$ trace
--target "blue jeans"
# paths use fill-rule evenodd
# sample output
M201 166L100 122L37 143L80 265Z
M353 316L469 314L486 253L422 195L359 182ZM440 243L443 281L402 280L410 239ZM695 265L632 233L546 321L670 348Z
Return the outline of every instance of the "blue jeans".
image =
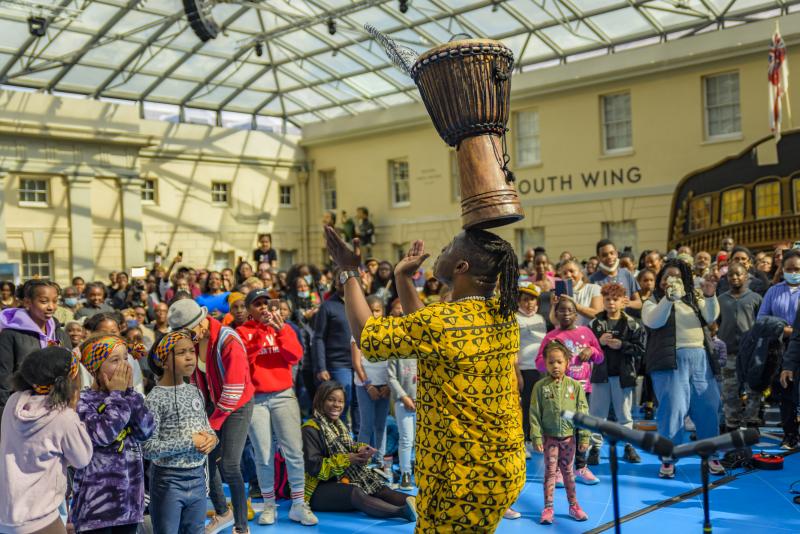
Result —
M351 429L354 434L358 436L360 418L359 417L357 400L353 394L353 368L333 368L328 370L332 380L336 381L344 387L345 391L345 404L346 402L345 414L349 414L351 425Z
M379 449L375 457L382 464L386 446L386 422L389 411L389 398L381 398L377 400L372 400L366 390L365 386L356 386L356 394L358 399L358 403L360 420L360 427L358 435L358 441Z
M677 445L685 442L684 419L688 415L695 424L697 439L701 440L717 436L719 432L718 415L720 400L720 393L717 382L709 365L705 349L697 348L677 349L677 369L650 372L655 393L659 403L656 418L658 433L671 440Z
M413 453L415 437L416 419L416 411L410 411L406 409L402 402L397 401L395 404L395 413L399 434L398 452L400 469L401 473L411 473L411 465L413 457Z
M276 438L286 463L289 484L292 489L293 498L302 499L305 482L305 470L301 429L301 420L298 402L293 389L289 388L283 391L255 395L253 411L249 429L249 436L254 448L259 485L263 492L274 490L275 484L273 436Z
M206 486L205 465L186 469L160 467L152 464L150 474L150 503L149 507L154 534L197 534L204 532L206 515Z

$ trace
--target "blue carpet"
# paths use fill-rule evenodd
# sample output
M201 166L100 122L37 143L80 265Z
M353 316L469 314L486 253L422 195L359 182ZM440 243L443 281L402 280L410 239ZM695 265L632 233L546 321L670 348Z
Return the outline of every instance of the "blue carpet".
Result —
M800 454L787 457L784 471L756 471L745 473L739 468L731 473L740 475L732 481L711 491L710 495L711 517L715 533L754 532L800 532L800 505L793 504L788 486L800 477ZM555 531L562 533L578 533L590 530L613 520L613 513L607 448L603 448L600 465L593 467L593 471L600 479L600 484L593 486L578 485L578 500L590 519L582 524L573 520L567 515L567 503L563 488L556 490L556 524L551 527L537 524L542 504L542 457L538 454L528 461L527 484L514 508L523 514L522 519L502 521L497 531L501 534ZM642 454L642 464L620 463L619 478L620 509L623 516L700 487L699 459L680 460L674 480L662 480L657 477L659 462L655 456ZM386 533L412 533L413 525L395 520L376 520L359 513L318 513L320 524L315 527L304 527L288 520L289 502L282 500L278 513L278 522L273 526L261 527L251 521L251 533L265 533L278 527L281 533L309 532L362 533L377 528ZM702 495L697 495L686 500L654 511L623 523L621 530L631 532L702 532ZM766 439L755 448L777 452L776 442Z

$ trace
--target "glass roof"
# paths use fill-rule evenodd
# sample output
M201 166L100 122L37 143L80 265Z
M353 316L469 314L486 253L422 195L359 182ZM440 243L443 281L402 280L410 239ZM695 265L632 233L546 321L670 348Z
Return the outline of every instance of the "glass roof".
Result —
M185 119L209 116L191 109L215 111L219 124L223 112L235 113L237 124L244 123L241 113L251 116L251 125L263 124L261 117L283 119L299 127L307 123L420 100L412 80L394 68L363 27L367 22L403 45L420 53L461 33L502 40L514 51L517 68L522 71L724 28L800 10L800 0L224 0L194 0L195 5L206 6L221 32L214 38L203 43L189 24L182 0L51 0L45 3L32 0L0 0L0 84L8 87L173 105ZM37 37L29 32L29 16L46 20L44 35Z

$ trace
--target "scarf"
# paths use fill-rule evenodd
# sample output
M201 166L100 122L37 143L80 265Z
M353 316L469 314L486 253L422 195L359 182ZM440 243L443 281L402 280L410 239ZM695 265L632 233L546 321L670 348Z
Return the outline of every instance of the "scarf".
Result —
M320 428L322 436L331 455L355 453L362 444L353 442L349 431L340 418L334 421L315 410L313 416ZM372 470L362 465L352 464L346 468L342 477L349 479L350 483L356 485L370 495L374 494L384 486L384 479Z
M601 263L600 262L598 266L600 270L607 274L613 272L617 270L619 266L619 259L617 259L611 267L605 265L605 264Z

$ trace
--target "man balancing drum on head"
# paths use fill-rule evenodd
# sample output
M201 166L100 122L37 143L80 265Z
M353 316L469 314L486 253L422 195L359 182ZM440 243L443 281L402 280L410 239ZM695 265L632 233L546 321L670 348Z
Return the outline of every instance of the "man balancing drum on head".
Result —
M464 531L475 533L490 533L495 530L503 514L518 497L525 482L525 460L518 391L514 367L519 347L519 330L516 320L518 269L516 256L510 244L493 234L482 230L467 230L460 233L442 251L434 266L435 277L453 289L453 302L424 306L413 285L412 276L428 257L421 241L415 242L408 254L395 268L397 287L405 315L401 317L374 318L364 296L358 271L361 262L358 247L353 252L332 228L324 228L328 251L340 271L340 281L344 287L346 311L353 335L359 340L364 356L373 361L395 358L418 358L419 383L416 402L418 418L417 441L417 533ZM499 299L492 297L499 277L501 291Z
M396 283L404 313L402 317L373 318L360 284L358 246L352 252L332 228L324 228L329 253L341 270L340 281L345 291L345 306L351 329L367 359L417 358L419 379L417 395L417 533L450 532L493 533L504 513L517 498L525 482L525 457L515 365L519 347L519 330L515 315L517 307L518 262L510 243L482 229L509 224L524 217L508 165L504 136L508 119L513 53L500 42L484 39L455 40L432 49L417 57L414 51L402 47L371 27L367 27L397 66L414 80L440 137L457 151L464 230L442 251L434 267L435 278L452 288L452 302L424 306L417 294L411 278L428 256L421 241L415 242L406 257L395 267ZM493 297L498 278L501 290L499 299Z

